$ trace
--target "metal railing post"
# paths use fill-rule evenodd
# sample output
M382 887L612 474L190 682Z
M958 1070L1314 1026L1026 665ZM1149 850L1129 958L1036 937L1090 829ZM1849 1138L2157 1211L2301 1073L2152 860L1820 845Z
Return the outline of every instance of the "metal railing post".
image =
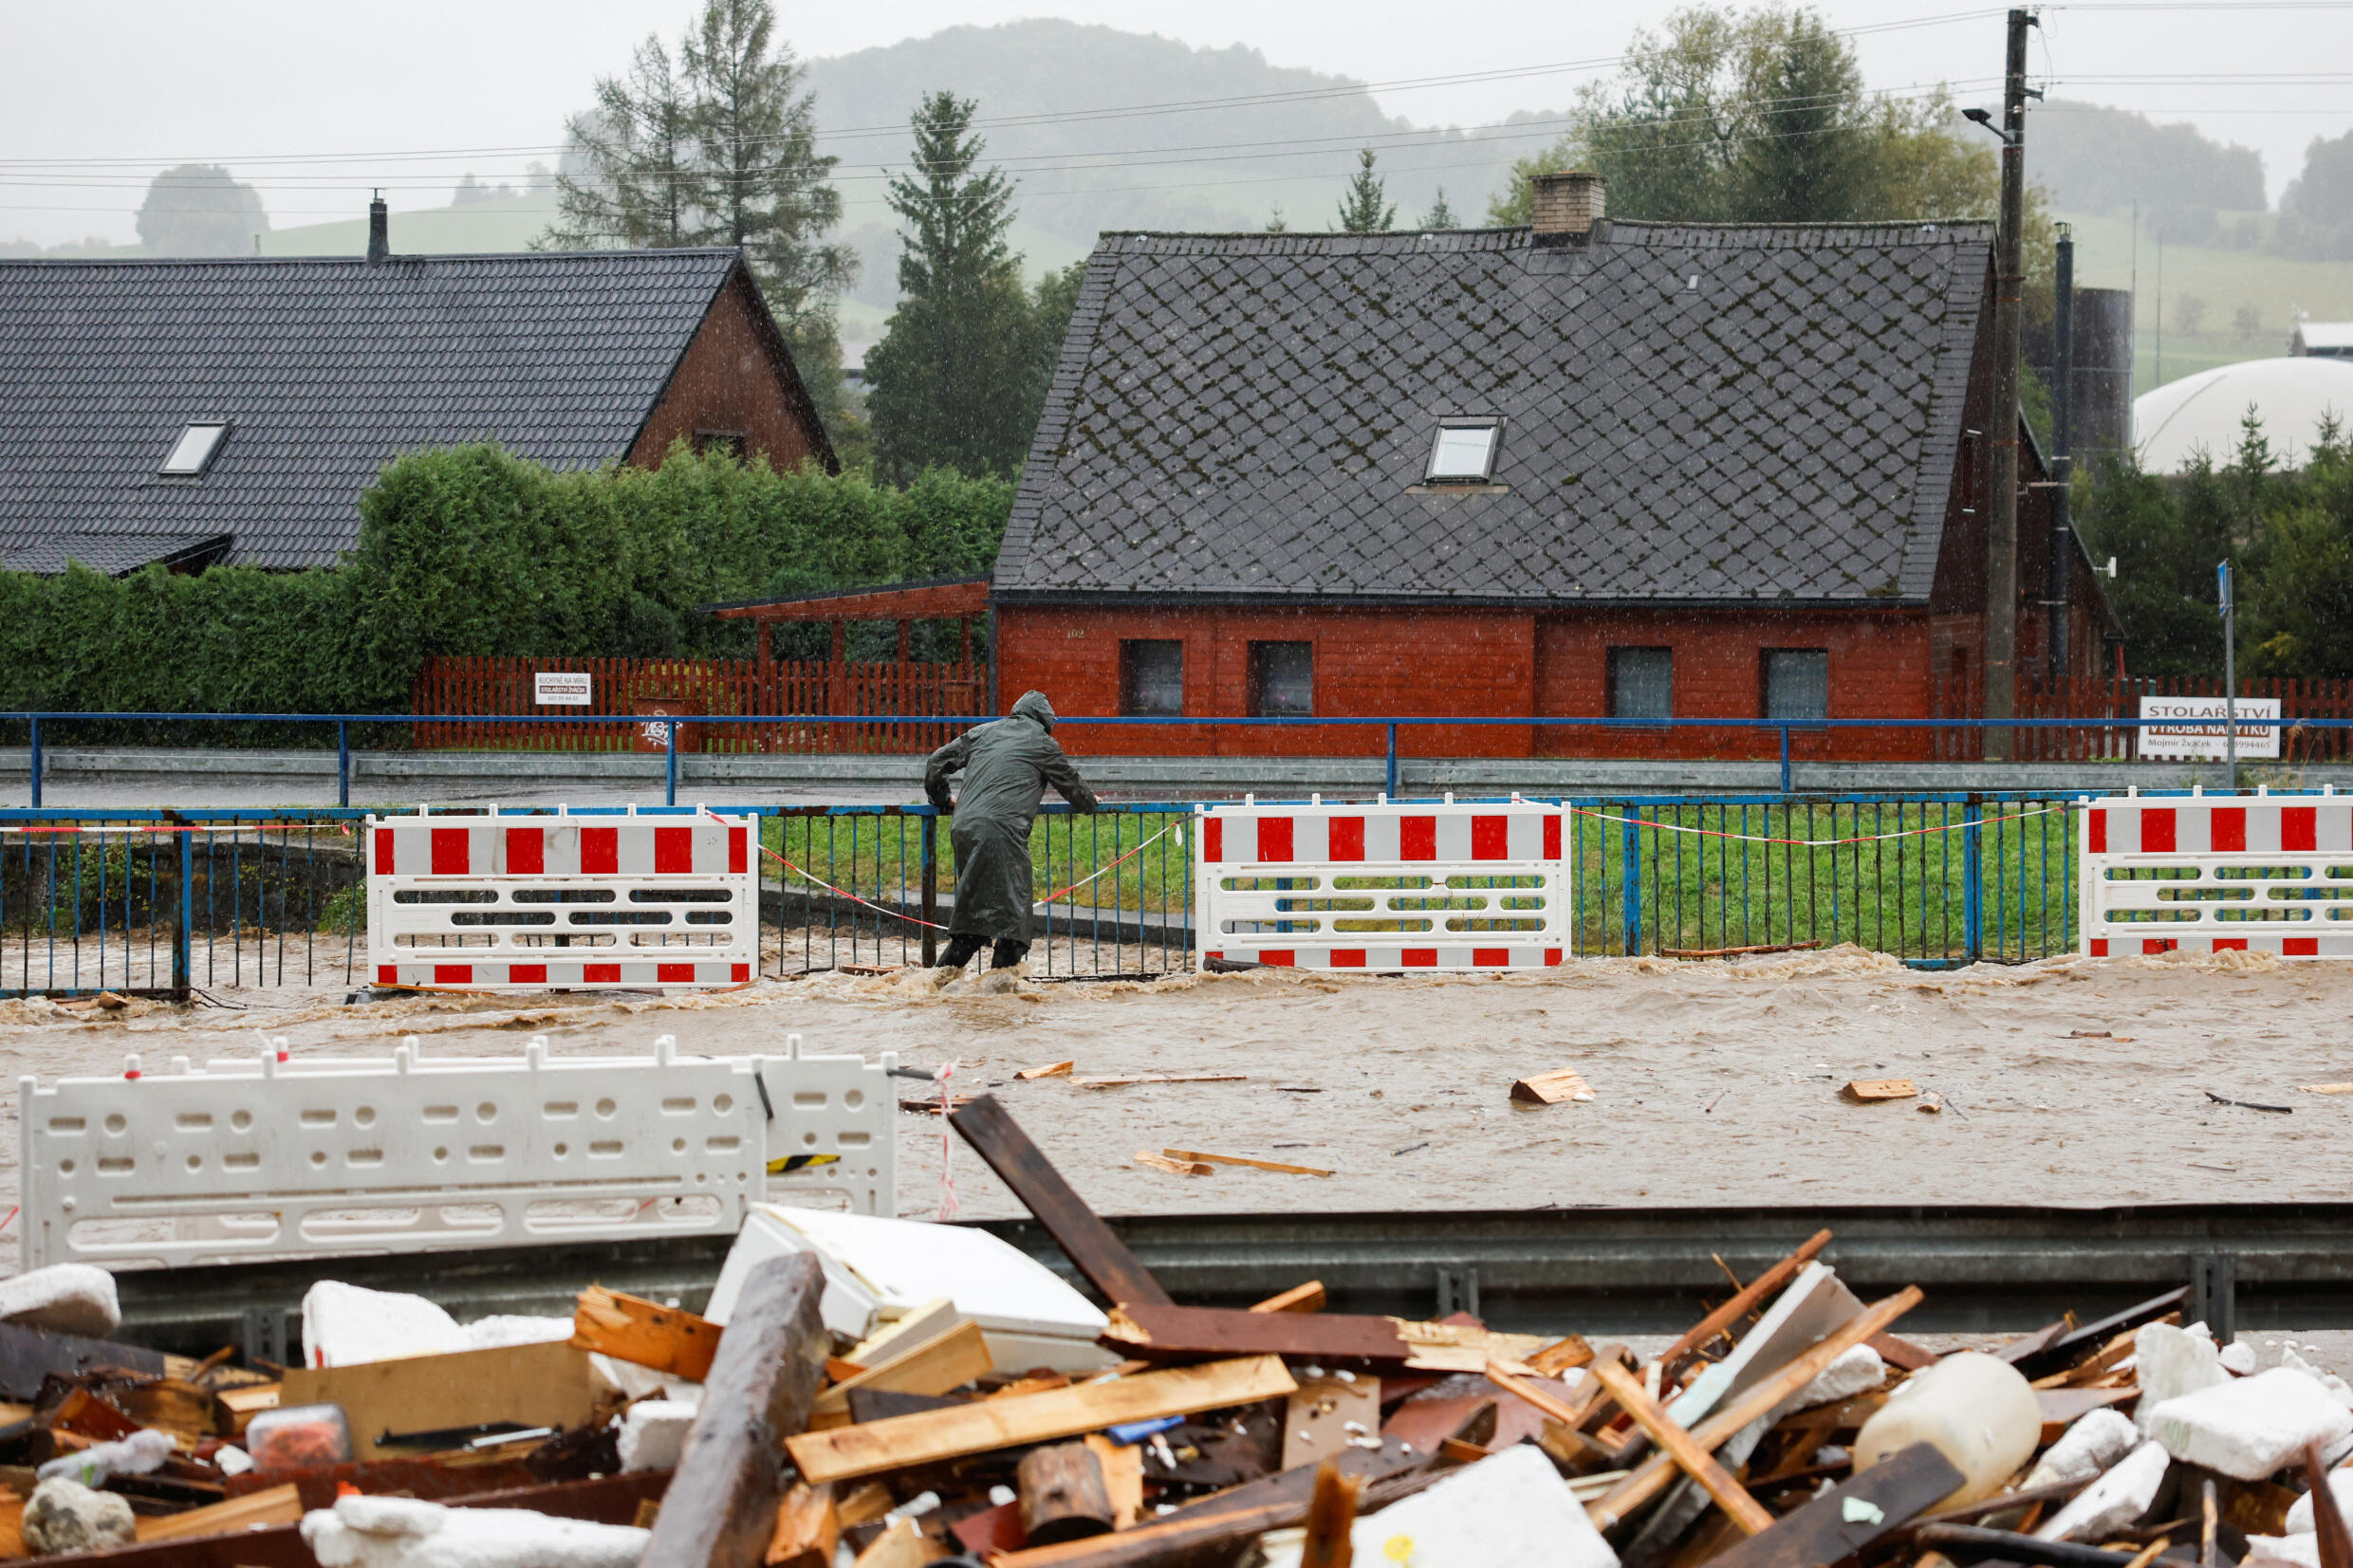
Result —
M173 988L176 1000L187 1001L192 988L193 865L193 829L183 823L175 835L178 840L178 908L173 941Z
M44 764L41 718L36 714L29 719L28 757L30 779L30 805L36 809L43 805L43 779Z
M920 914L924 925L921 940L922 962L926 968L935 967L938 961L936 933L937 895L936 841L937 817L936 812L926 812L921 818L920 841L921 845Z
M347 807L350 802L350 758L348 733L348 721L338 719L337 724L338 754L338 806Z
M1629 956L1640 955L1641 935L1639 830L1633 814L1637 808L1626 806L1628 815L1621 826L1622 843L1622 922L1624 953Z
M1386 725L1385 793L1392 799L1398 798L1399 792L1399 726L1393 722Z
M1984 882L1982 868L1982 795L1973 791L1969 794L1964 809L1963 915L1966 957L1973 964L1983 956Z
M1780 761L1780 792L1786 796L1792 790L1791 743L1790 727L1785 722L1779 729Z
M675 806L676 802L677 769L678 766L677 738L679 728L679 720L675 715L665 721L666 765L666 805Z

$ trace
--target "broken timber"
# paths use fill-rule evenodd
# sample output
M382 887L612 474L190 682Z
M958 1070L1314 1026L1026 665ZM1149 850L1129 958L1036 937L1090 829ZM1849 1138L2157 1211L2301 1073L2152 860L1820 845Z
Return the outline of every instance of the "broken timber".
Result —
M695 1314L593 1284L580 1294L575 1310L572 1346L653 1369L688 1381L702 1382L708 1378L720 1338L721 1327Z
M1417 1322L1385 1317L1126 1303L1112 1310L1110 1326L1098 1340L1108 1348L1141 1359L1157 1361L1246 1355L1275 1355L1382 1371L1478 1372L1493 1359L1516 1364L1550 1344L1544 1337L1497 1333L1453 1322Z
M1048 1232L1088 1282L1112 1303L1170 1304L1170 1296L1093 1210L1081 1199L992 1095L983 1095L949 1115L949 1123L982 1158Z

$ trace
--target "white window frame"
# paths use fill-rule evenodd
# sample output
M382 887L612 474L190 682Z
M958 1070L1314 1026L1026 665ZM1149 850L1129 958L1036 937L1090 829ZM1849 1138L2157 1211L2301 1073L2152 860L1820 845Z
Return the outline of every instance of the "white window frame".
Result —
M1505 424L1502 416L1451 416L1439 418L1425 470L1425 482L1432 484L1483 484L1491 482ZM1440 471L1439 465L1447 433L1459 430L1481 430L1489 433L1484 464L1476 473Z
M203 476L216 459L232 428L227 420L193 420L186 425L156 470L159 478L191 479ZM197 452L192 464L179 465L176 461L201 433L208 433L211 438Z

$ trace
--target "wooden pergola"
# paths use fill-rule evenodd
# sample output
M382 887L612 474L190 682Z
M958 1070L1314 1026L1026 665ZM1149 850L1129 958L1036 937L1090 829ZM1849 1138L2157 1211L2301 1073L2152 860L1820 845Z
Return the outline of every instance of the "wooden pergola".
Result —
M749 619L757 623L757 656L762 665L772 663L770 627L777 622L828 622L832 625L831 662L838 665L846 662L846 625L855 620L892 620L897 624L897 656L901 665L910 661L912 624L917 620L955 619L959 624L959 664L972 663L972 620L988 613L990 579L985 576L901 583L886 588L840 590L703 607L718 618Z

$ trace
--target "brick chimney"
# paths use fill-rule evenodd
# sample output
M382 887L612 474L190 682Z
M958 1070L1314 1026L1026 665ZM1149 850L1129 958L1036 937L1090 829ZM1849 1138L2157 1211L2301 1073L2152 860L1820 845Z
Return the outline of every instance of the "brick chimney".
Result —
M1539 239L1585 241L1590 238L1595 227L1605 215L1605 179L1597 174L1579 172L1535 175L1532 183L1532 230Z
M382 264L389 256L388 229L388 208L379 193L369 205L369 224L365 260L369 266Z

